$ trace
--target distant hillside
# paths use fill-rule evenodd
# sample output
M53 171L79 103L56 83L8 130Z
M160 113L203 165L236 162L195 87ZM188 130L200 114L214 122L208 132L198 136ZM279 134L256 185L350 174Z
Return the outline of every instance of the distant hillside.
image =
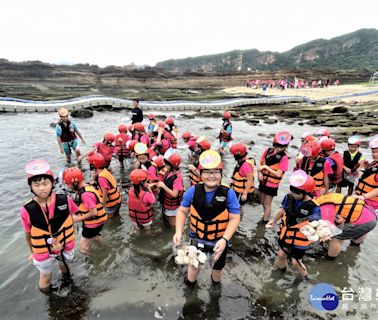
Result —
M372 71L378 70L378 30L374 29L363 29L328 40L318 39L298 46L288 51L282 53L266 51L262 52L255 49L247 50L235 50L230 52L182 59L173 59L157 63L156 67L176 72L205 72L228 73L238 71L258 70L261 71L274 71L289 68L321 70L327 69L340 70L365 69Z

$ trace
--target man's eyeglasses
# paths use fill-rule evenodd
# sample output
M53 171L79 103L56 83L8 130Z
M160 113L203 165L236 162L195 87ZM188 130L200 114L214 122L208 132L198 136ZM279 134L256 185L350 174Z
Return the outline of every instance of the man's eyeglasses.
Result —
M207 171L203 171L202 173L203 175L208 177L212 175L215 176L221 176L221 171L219 170L211 170Z

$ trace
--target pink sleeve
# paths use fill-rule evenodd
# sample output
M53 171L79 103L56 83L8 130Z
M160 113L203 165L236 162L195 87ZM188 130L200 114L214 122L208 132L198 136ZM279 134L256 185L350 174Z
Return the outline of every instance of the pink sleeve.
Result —
M248 173L253 173L253 169L249 163L245 162L240 170L240 173L242 177L246 177Z
M77 212L78 211L79 211L78 207L74 201L68 196L67 195L68 205L69 211L71 215Z
M168 140L166 139L164 139L160 142L162 142L162 145L163 149L168 149L170 146L170 144Z
M181 176L182 175L178 176L177 177L174 182L173 185L173 190L180 190L178 191L184 190L183 185L183 180Z
M96 208L97 200L96 202L96 197L93 193L89 192L84 192L81 196L82 201L85 207L89 210Z
M147 136L143 135L141 138L141 142L146 144L148 147L149 143L149 138Z
M156 180L158 179L156 175L156 167L151 165L148 170L148 179L151 180Z
M265 161L265 157L267 153L268 149L269 148L265 149L262 156L260 160L260 164L261 163Z
M103 178L104 177L99 177L98 179L99 185L100 187L108 190L112 188L111 187L107 179Z
M287 172L288 170L288 157L286 154L281 160L279 164L279 165L278 169L284 172Z
M323 171L324 176L327 176L333 173L332 167L331 167L330 163L326 160L324 164Z
M93 146L98 149L102 143L103 142L98 142L93 145Z
M23 206L20 210L21 222L25 231L25 232L30 233L31 231L31 226L30 217L27 211Z
M143 202L145 202L145 204L154 204L156 200L153 194L149 192L146 192L143 197Z

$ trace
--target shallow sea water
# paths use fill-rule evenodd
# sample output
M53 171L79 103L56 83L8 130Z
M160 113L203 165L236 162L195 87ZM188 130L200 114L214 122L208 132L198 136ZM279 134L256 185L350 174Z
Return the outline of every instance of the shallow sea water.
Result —
M309 282L300 282L289 266L285 275L278 272L274 266L277 250L277 235L257 223L263 211L259 205L248 204L245 208L245 215L232 241L233 245L229 252L222 285L218 287L211 285L209 268L204 268L200 275L197 288L189 289L183 283L185 268L174 264L171 240L174 233L164 227L159 212L155 221L150 235L135 235L127 210L126 197L121 209L121 217L108 221L102 233L107 244L95 246L90 257L84 257L78 251L71 267L75 284L61 289L49 297L43 295L37 290L38 272L27 260L28 251L19 217L19 208L31 195L25 179L24 167L27 162L36 158L43 158L49 161L55 174L65 167L65 159L58 151L54 130L49 124L57 119L54 114L0 114L0 148L3 161L0 162L0 191L4 199L0 204L0 222L2 226L0 236L0 318L5 319L287 319L362 319L375 318L378 314L370 309L370 301L366 310L362 310L356 293L354 303L349 303L349 308L356 310L347 313L340 307L334 312L317 311L308 302L310 288L317 283L325 282L335 286L340 298L343 287L351 287L357 292L359 288L368 287L373 290L372 299L376 300L378 251L377 231L373 230L361 247L351 247L346 243L343 251L336 261L325 261L320 254L315 254L321 247L311 250L305 259L310 275ZM272 134L281 130L289 130L295 137L289 150L291 170L302 132L319 129L314 127L285 124L281 122L271 125L252 126L243 121L234 121L234 139L248 144L253 140L255 144L250 152L258 161L265 148L271 144L271 137L260 137L257 133ZM86 152L92 144L101 140L102 134L109 131L114 133L125 114L120 112L95 113L94 117L89 119L74 119L88 144L80 148ZM181 133L188 129L197 135L204 134L215 142L221 123L220 118L208 118L186 119L178 113L167 112L163 115L174 116ZM121 170L115 159L111 165L122 188L128 187L127 175L130 169ZM284 178L278 195L273 201L273 212L277 209L288 187L288 173ZM224 157L226 181L231 175L235 164L231 155ZM182 172L186 175L185 163L187 149L178 149L183 158ZM88 169L87 163L83 163L83 168ZM346 145L340 144L340 152ZM58 275L54 275L54 281L58 281Z

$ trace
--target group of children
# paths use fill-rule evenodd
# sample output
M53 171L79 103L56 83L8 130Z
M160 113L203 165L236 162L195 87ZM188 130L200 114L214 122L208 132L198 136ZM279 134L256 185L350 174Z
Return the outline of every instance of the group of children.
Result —
M70 278L66 261L72 260L75 244L74 223L82 221L83 225L79 248L83 254L88 254L92 240L101 241L101 231L107 218L118 214L122 201L118 184L109 168L112 158L116 156L122 168L126 158L133 159L130 177L131 186L128 192L128 208L130 218L137 231L150 229L155 217L156 202L160 202L165 224L176 228L173 240L176 245L180 244L186 218L190 219L189 236L192 244L202 250L215 252L216 261L212 273L212 282L220 282L225 263L228 244L237 228L244 213L243 207L255 191L255 174L259 182L258 188L263 209L261 221L270 229L280 220L278 266L284 272L288 256L303 278L307 278L307 270L302 261L305 251L312 244L300 231L304 224L321 218L337 225L343 225L343 232L329 241L328 258L335 258L339 253L344 240L351 239L358 245L376 225L376 216L373 209L378 209L378 136L374 136L369 143L374 161L368 163L357 149L361 142L357 136L349 137L348 147L343 156L335 150L336 144L327 130L320 130L317 135L303 134L301 147L296 159L295 171L290 178L290 192L283 198L281 210L271 219L271 207L289 163L287 149L293 137L286 131L275 134L272 145L263 152L259 165L248 154L248 146L238 141L231 145L232 135L231 113L224 112L220 131L218 152L211 149L211 142L203 136L198 137L187 131L181 135L190 152L188 168L191 187L185 190L180 167L182 160L176 149L179 137L173 117L157 123L155 114L148 114L149 123L146 130L144 123L138 122L128 125L122 124L118 126L119 134L106 133L102 141L95 144L93 149L82 156L76 151L78 162L86 158L92 171L91 184L86 184L81 170L76 167L65 169L62 179L69 189L76 192L79 197L78 206L68 196L52 193L54 179L49 164L41 159L26 164L29 185L34 196L21 210L22 221L34 264L40 271L39 287L43 291L49 290L54 263L58 261L64 279ZM79 150L75 147L76 134L81 137L76 128L68 118L68 111L59 109L61 120L57 126L58 143L62 151ZM229 186L222 184L223 166L221 156L226 153L228 147L236 162ZM192 285L196 282L199 270L189 265L186 283ZM344 186L348 186L348 197L339 193ZM361 168L365 170L361 176Z

